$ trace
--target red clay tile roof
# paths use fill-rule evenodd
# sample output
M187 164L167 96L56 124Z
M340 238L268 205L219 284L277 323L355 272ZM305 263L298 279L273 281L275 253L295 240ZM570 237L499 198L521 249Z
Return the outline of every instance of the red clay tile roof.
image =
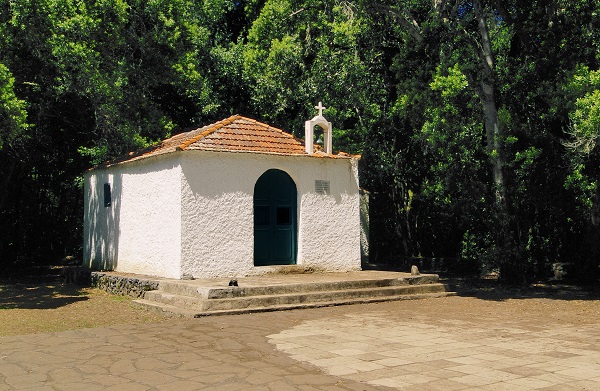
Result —
M136 152L131 152L127 155L106 163L104 166L127 162L178 151L195 150L233 152L245 152L271 154L341 158L350 158L349 154L341 152L336 155L328 155L317 149L321 146L315 146L315 153L311 155L306 154L304 142L281 130L255 120L238 115L235 115L221 121L184 133L179 134L164 140L158 144Z

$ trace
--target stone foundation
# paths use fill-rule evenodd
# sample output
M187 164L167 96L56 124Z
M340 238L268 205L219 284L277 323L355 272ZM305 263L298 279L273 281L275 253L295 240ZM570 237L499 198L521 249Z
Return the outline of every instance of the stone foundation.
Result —
M137 277L122 275L109 274L101 272L91 272L91 286L115 295L130 296L136 298L142 298L146 291L154 290L158 289L159 283L158 281L149 279L144 279Z

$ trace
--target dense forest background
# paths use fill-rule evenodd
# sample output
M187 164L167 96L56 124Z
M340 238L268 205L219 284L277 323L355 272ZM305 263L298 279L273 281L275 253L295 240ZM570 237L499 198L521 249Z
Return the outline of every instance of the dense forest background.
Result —
M313 107L320 100L328 107L324 114L334 125L334 148L361 154L361 186L370 191L372 199L372 261L393 263L412 257L456 257L463 270L480 271L499 270L504 281L522 283L545 276L552 262L570 262L579 279L597 279L600 255L600 151L596 144L600 136L600 3L596 0L405 0L357 1L273 0L0 0L0 265L56 262L68 255L80 256L82 241L82 173L95 164L139 148L195 126L202 126L236 113L259 119L302 137L303 122L315 114Z

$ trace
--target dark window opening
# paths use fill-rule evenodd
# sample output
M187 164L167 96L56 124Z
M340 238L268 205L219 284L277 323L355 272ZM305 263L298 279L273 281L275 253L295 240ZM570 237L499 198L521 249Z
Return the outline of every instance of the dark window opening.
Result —
M290 207L277 207L277 225L290 225L291 223L291 217L290 213L291 209Z
M104 206L106 207L110 207L112 203L111 188L110 183L105 183L104 186Z

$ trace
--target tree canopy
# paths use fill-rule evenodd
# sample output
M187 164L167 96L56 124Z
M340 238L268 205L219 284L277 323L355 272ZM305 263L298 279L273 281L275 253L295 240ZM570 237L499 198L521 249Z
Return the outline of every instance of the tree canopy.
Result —
M4 262L49 262L81 252L82 172L96 164L177 133L237 113L264 120L300 137L304 121L314 115L313 106L320 100L329 108L324 113L334 126L334 148L361 154L361 185L372 193L372 261L395 263L413 257L455 257L464 269L476 272L499 270L505 281L521 283L544 276L550 263L562 261L576 264L582 278L597 278L600 255L600 147L600 6L597 1L434 0L323 1L305 0L34 0L20 1L0 0L0 259Z

